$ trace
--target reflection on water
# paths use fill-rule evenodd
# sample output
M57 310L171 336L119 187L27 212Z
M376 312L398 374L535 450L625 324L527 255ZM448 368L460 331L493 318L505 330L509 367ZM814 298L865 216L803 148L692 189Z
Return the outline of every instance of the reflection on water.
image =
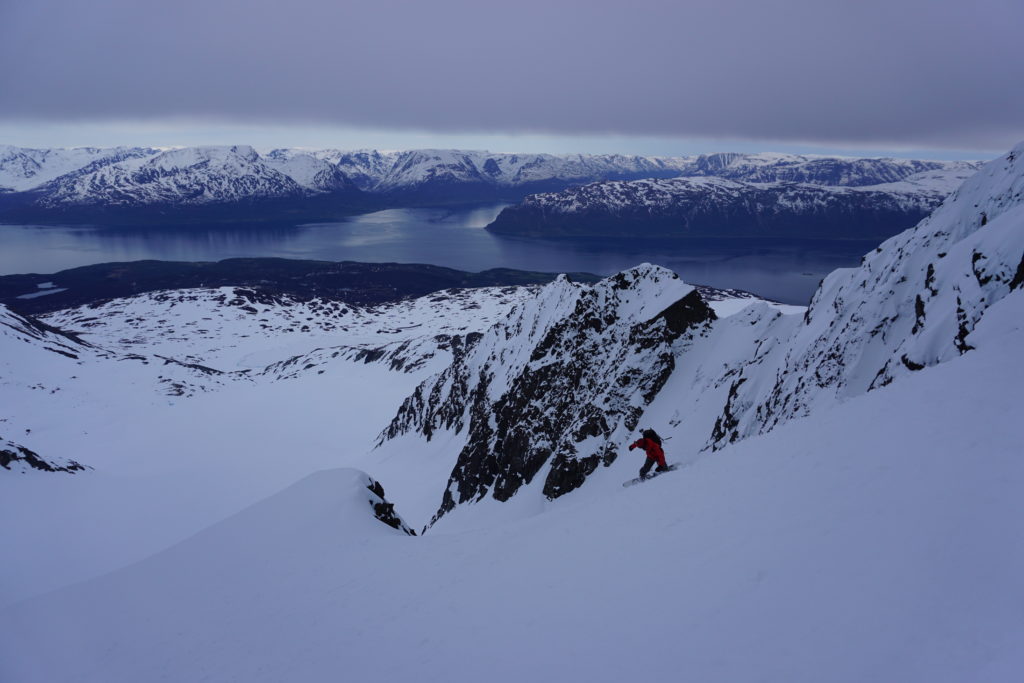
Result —
M861 255L876 246L872 243L795 242L736 240L650 241L624 240L547 241L493 236L483 229L500 211L504 204L454 209L394 209L357 216L344 221L294 226L247 224L243 225L133 228L0 225L0 274L36 272L47 273L93 263L150 259L185 261L213 261L235 257L279 257L304 259L423 263L474 271L502 267L551 272L582 271L608 275L645 261L675 269L688 282L744 289L788 303L806 303L820 279L834 268L856 266Z

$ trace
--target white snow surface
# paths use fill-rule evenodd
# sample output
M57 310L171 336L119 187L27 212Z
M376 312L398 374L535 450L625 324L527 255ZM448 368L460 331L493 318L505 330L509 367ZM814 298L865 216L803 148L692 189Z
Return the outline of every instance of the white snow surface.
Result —
M757 357L739 367L729 411L738 423L717 440L741 438L762 432L791 417L809 414L815 406L875 389L921 369L955 358L973 349L972 331L992 305L1011 294L1011 281L1020 274L1024 246L1024 144L984 166L918 226L893 237L865 256L859 268L838 270L827 276L813 297L803 323L789 331L779 330L773 336L782 338L785 351L770 358ZM813 370L813 382L806 378Z
M6 681L246 680L255 681L356 679L446 681L590 680L813 681L1016 682L1024 659L1021 651L1024 549L1019 533L1024 466L1018 447L1024 435L1008 390L1024 380L1019 361L1021 296L995 306L978 333L978 352L699 460L689 467L630 490L617 486L633 469L618 463L591 492L537 516L471 532L408 538L368 519L356 505L363 478L351 470L322 471L147 560L98 579L9 607L1 613L7 627L0 654Z
M160 293L49 315L46 322L82 334L69 337L0 309L0 437L46 456L71 458L95 469L75 474L0 470L0 545L13 551L0 566L0 680L21 682L191 680L540 680L1017 682L1024 667L1024 465L1018 396L1024 381L1024 151L1024 144L984 167L919 226L885 242L859 266L829 276L806 311L739 297L712 302L722 318L676 347L672 375L643 413L641 426L656 426L680 470L625 490L643 457L626 451L567 495L548 501L540 492L543 470L506 504L489 497L458 506L422 537L408 537L375 521L366 505L366 473L383 483L388 499L418 527L437 502L466 434L451 432L378 441L396 408L421 381L442 376L470 332L483 335L464 362L501 357L485 390L500 394L505 370L532 363L531 346L562 320L571 320L582 287L562 279L542 288L456 291L368 311L321 301L266 300L232 288ZM642 320L690 289L648 264L623 274L632 284L609 298L628 320Z

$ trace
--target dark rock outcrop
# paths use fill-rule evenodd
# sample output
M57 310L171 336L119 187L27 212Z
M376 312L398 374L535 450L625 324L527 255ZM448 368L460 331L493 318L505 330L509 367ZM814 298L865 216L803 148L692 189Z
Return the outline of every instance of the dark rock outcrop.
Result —
M412 432L430 439L439 429L467 434L434 521L458 505L489 496L504 502L539 476L543 476L542 492L547 498L556 498L577 489L598 467L610 465L637 424L645 406L657 396L675 367L680 347L705 332L716 316L696 291L680 282L675 273L652 266L641 266L588 287L562 279L542 289L534 300L485 334L443 372L420 385L381 436L381 441Z
M4 470L25 472L29 469L48 472L56 472L73 473L91 469L73 460L67 459L44 458L37 453L21 445L4 438L0 436L0 465Z
M416 536L416 532L406 524L394 509L394 504L386 500L384 488L378 481L371 479L367 487L371 494L369 502L376 518L385 524L410 536Z

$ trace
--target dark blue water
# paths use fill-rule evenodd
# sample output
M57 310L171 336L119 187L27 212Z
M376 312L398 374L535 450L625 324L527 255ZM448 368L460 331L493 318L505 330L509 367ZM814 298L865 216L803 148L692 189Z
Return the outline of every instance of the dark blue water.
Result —
M166 227L133 228L0 225L0 274L27 273L50 273L73 267L105 262L150 259L185 261L213 261L234 257L268 257L375 262L426 263L473 271L502 267L549 272L583 271L607 275L646 261L673 269L689 282L747 290L786 303L806 303L822 277L836 268L853 266L876 244L797 241L703 240L680 242L622 240L548 241L493 236L483 229L498 213L503 205L456 209L396 209L361 215L341 222L293 226L246 225L172 228Z

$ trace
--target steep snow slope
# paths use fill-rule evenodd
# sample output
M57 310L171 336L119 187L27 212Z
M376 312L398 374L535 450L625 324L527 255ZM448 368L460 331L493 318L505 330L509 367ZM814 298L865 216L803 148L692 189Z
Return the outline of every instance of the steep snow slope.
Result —
M702 459L686 469L628 490L617 485L633 468L617 462L598 485L538 517L471 533L404 537L372 523L354 501L360 474L338 471L319 474L149 560L99 579L7 608L0 615L9 627L0 647L4 678L21 681L247 680L251 681L360 679L439 681L561 679L600 681L647 680L860 682L868 680L1011 683L1022 668L1024 543L1014 529L1023 512L1024 462L1018 457L1023 431L1012 399L1024 376L1018 353L1024 340L1022 297L1000 300L975 332L975 352Z
M785 341L787 353L768 365L756 361L740 369L730 390L730 397L714 435L715 446L765 430L783 421L810 412L815 405L887 385L895 379L967 353L974 347L971 333L990 307L1024 284L1024 144L985 166L918 226L887 241L865 257L860 268L839 270L827 277L812 300L803 323Z

